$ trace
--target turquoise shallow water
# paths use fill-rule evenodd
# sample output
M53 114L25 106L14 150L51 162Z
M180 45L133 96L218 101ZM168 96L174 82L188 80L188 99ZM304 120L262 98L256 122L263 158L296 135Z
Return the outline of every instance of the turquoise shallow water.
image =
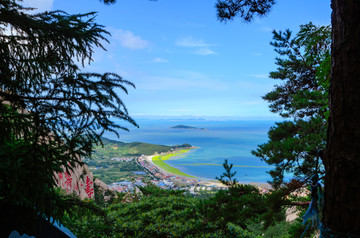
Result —
M255 150L258 145L267 141L267 132L272 125L274 125L274 121L213 121L199 120L195 121L173 120L137 120L140 128L130 128L130 132L120 131L120 140L126 142L132 142L137 141L158 144L171 145L188 143L199 148L191 151L183 157L173 160L166 161L172 166L175 167L188 174L199 177L213 179L224 172L222 164L226 158L230 163L234 164L234 171L237 171L236 178L242 182L258 182L262 183L271 179L269 174L265 172L272 168L258 158L251 155L251 150ZM180 124L200 128L206 128L206 130L178 129L169 128ZM115 135L104 135L111 139L116 139Z

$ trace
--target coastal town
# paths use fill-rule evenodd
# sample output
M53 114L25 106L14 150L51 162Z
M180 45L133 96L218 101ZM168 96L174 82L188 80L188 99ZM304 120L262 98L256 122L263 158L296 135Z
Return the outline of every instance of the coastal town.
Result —
M201 178L189 177L172 174L160 168L154 164L152 160L153 156L143 155L142 156L131 158L114 158L113 160L126 162L125 161L135 160L136 163L142 167L144 171L135 171L132 173L139 175L144 175L146 174L151 176L150 181L140 177L132 181L128 180L114 182L108 185L110 189L121 193L124 192L139 192L138 186L143 187L150 183L162 188L167 189L174 189L183 190L187 191L192 194L198 193L201 191L216 191L221 189L225 189L226 187L218 181ZM267 193L271 187L268 184L254 184L259 188L261 193Z
M166 163L167 159L176 159L197 148L188 144L172 146L164 146L142 143L124 143L105 139L105 146L96 148L94 160L85 161L88 165L90 170L96 177L105 182L111 190L121 193L135 193L140 191L138 187L143 187L150 184L166 189L183 190L193 194L197 194L203 192L211 192L226 188L226 186L214 179L199 178L182 172ZM267 193L271 190L271 186L266 183L255 183L249 183L257 187L261 193ZM295 196L305 196L310 192L306 189L301 191L296 192Z
M169 173L155 165L152 161L152 156L143 155L138 157L132 158L139 165L145 170L143 171L134 171L133 174L147 174L151 176L151 180L147 180L139 178L134 181L127 180L123 181L116 182L109 184L109 188L116 191L121 192L129 192L138 191L135 189L139 186L146 186L146 184L150 183L165 189L178 189L187 190L192 193L198 190L218 190L224 187L218 182L195 178L180 176ZM121 161L129 161L129 158L115 158L112 160Z

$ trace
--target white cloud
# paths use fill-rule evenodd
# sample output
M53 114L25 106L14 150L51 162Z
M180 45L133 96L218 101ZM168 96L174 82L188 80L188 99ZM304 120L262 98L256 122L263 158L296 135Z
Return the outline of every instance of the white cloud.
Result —
M195 54L204 55L212 55L217 54L217 53L207 47L203 48L201 48L196 51L195 50Z
M262 56L262 53L254 53L251 55L256 56Z
M185 47L206 47L211 45L206 43L201 40L197 40L192 38L193 37L185 37L187 38L183 38L176 41L176 45L178 46Z
M33 11L37 12L41 12L48 11L52 10L53 0L23 0L22 4L21 2L20 4L24 6L28 7L37 8Z
M139 36L134 34L133 32L127 30L117 29L110 29L110 31L114 39L118 40L123 47L135 50L141 49L145 49L149 47L150 45L150 43Z
M156 91L161 90L169 91L174 89L187 91L192 90L194 91L199 90L210 91L208 90L224 91L229 89L229 85L217 79L210 78L207 76L199 73L193 72L175 72L178 74L175 76L147 76L137 81L137 87L139 90L146 89L147 91L152 90Z
M211 44L206 43L202 40L199 40L195 39L190 36L190 37L183 38L176 41L176 45L182 47L199 48L193 53L200 55L211 55L218 54L208 47L213 45Z
M169 61L167 59L159 58L155 58L151 61L154 63L166 63Z

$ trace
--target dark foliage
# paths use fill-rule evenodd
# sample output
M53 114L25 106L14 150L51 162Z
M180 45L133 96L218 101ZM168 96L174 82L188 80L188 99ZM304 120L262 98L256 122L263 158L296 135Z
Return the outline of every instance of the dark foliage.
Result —
M162 197L163 196L185 196L184 193L184 191L180 190L166 189L162 189L152 184L148 184L147 186L143 187L138 187L141 192L144 196Z
M99 0L102 1L106 4L108 5L116 3L116 0Z
M221 21L225 21L232 20L235 16L239 16L241 18L245 21L249 22L257 15L262 16L269 12L272 6L276 2L273 0L218 0L216 4L217 12L218 19Z
M80 162L79 157L90 158L93 145L101 142L100 137L105 131L115 132L119 129L128 129L115 123L112 119L122 119L136 126L135 121L129 116L126 108L116 91L128 92L126 86L135 87L132 83L113 73L82 73L78 61L83 65L91 62L94 47L103 48L102 43L108 33L103 27L95 23L95 13L70 15L62 11L56 11L34 14L12 0L0 1L0 146L0 206L12 208L14 216L21 220L24 216L25 211L32 211L34 220L38 214L59 219L65 210L76 204L70 202L54 188L55 184L53 174L64 169L69 170ZM31 219L25 218L26 222L31 223Z
M238 185L238 186L230 188L227 190L221 190L217 192L214 196L206 200L202 200L199 205L199 210L205 217L206 221L215 223L220 225L220 227L226 227L227 223L231 222L240 226L246 230L246 224L251 220L258 218L260 214L266 213L265 202L265 197L259 193L259 191L257 188L250 185Z
M220 177L216 177L216 179L224 185L230 188L237 187L238 185L238 181L233 177L236 175L236 171L234 172L232 172L232 170L233 164L228 165L228 161L226 158L225 161L223 164L224 169L225 171Z
M317 158L322 156L321 150L325 149L326 143L326 135L328 112L328 93L330 70L330 53L331 31L330 27L318 26L310 24L300 26L300 30L293 39L289 30L282 32L273 32L275 41L271 43L279 55L276 59L276 64L280 67L275 71L270 73L270 78L283 80L281 84L276 85L274 90L266 94L263 98L269 102L271 111L275 113L279 113L283 118L293 118L293 120L279 122L268 131L269 140L266 144L259 145L258 149L251 152L256 156L261 158L269 164L277 166L270 173L273 179L272 183L275 187L279 187L283 183L284 173L293 173L296 178L304 181L311 182L310 179L314 174L317 167ZM324 168L321 159L318 172L324 173Z
M218 214L217 218L210 221L200 208L200 199L198 198L185 195L183 191L165 190L154 186L150 186L141 189L145 195L132 195L118 196L122 198L105 209L107 215L106 217L87 212L78 211L72 217L68 216L64 216L64 223L68 227L79 237L240 237L249 238L255 236L245 230L236 223L232 223L230 217L222 217L223 213ZM227 202L222 203L212 203L217 208L227 204ZM127 196L137 196L131 202L127 202ZM238 220L243 222L248 220L248 216ZM231 213L237 213L237 210L231 210ZM247 216L245 212L241 215ZM243 210L250 211L250 208ZM211 210L208 206L206 210ZM232 219L234 222L238 219Z

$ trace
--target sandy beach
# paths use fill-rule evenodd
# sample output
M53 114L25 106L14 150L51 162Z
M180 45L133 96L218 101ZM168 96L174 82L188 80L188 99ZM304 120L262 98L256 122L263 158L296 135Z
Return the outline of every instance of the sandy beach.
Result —
M204 178L194 177L187 177L171 173L156 165L152 160L155 155L150 155L152 156L143 156L142 158L148 163L157 168L163 175L173 177L181 177L181 178L189 181L193 181L197 183L198 184L208 186L225 187L224 185L217 181Z
M180 177L185 180L190 181L192 181L192 185L194 183L201 185L211 187L227 187L218 181L204 178L196 177L190 178L192 177L187 177L171 173L156 165L152 160L155 155L150 155L152 156L144 156L142 157L146 162L152 166L156 167L164 176L172 177L172 178L176 177ZM271 185L266 183L259 183L253 182L255 183L250 183L250 184L259 188L261 192L266 192L270 190L271 189Z

